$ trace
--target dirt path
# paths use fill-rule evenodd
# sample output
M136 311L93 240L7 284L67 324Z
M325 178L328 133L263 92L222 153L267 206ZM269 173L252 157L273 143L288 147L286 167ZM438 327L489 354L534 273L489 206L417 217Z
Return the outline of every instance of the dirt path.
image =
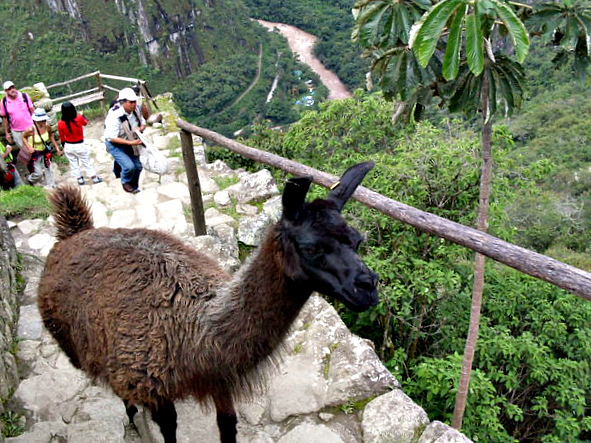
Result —
M288 41L289 46L292 51L299 56L299 60L310 67L320 78L323 84L328 88L329 92L328 99L341 99L351 97L351 94L346 87L333 72L325 68L323 64L313 55L313 47L317 39L317 37L305 32L294 26L261 20L256 20L263 26L270 30L277 29Z

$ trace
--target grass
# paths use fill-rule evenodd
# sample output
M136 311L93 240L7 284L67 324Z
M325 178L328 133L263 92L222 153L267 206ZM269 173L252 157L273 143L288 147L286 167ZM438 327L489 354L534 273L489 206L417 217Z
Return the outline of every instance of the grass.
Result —
M221 190L225 189L230 186L239 182L240 181L238 177L234 176L216 176L218 177L213 177L214 180Z
M30 219L37 218L47 218L50 213L50 206L46 198L46 192L44 188L24 185L6 191L0 189L0 213L7 219L18 217Z
M22 419L17 413L10 411L6 411L0 415L0 421L1 435L6 438L12 437L16 437L20 435L24 432L24 428Z

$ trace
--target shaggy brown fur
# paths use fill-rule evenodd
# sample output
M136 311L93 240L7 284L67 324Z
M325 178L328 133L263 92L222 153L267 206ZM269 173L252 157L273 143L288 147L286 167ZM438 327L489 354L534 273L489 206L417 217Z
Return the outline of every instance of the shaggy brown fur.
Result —
M192 396L202 403L214 400L223 442L235 442L236 420L233 401L247 395L262 381L261 365L268 364L312 291L317 290L341 299L354 310L363 310L376 303L377 276L368 269L354 252L362 237L344 222L339 211L371 166L361 165L349 180L351 184L331 193L333 200L318 200L310 204L303 202L311 179L294 179L285 187L283 219L269 230L267 237L246 265L232 278L207 256L190 248L166 233L144 229L94 229L90 210L77 187L67 186L56 189L49 197L55 211L58 241L48 256L39 286L38 304L45 325L75 366L96 379L106 382L125 402L131 419L130 404L144 404L151 410L168 443L176 441L176 416L173 400Z

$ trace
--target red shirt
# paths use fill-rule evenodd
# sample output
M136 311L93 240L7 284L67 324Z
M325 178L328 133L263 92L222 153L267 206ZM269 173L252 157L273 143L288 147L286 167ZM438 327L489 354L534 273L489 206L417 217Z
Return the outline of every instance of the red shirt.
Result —
M71 132L68 128L67 124L62 120L58 120L58 130L60 139L62 142L67 142L71 143L80 142L84 140L83 130L83 126L87 125L88 121L83 115L78 114L75 118L73 122L70 122Z

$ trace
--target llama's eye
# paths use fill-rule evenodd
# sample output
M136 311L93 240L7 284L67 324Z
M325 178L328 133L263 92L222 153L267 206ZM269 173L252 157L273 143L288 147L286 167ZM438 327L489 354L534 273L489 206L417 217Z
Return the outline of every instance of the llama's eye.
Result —
M309 245L311 246L306 245L301 247L300 250L303 255L310 256L314 256L319 254L320 250L316 245Z

